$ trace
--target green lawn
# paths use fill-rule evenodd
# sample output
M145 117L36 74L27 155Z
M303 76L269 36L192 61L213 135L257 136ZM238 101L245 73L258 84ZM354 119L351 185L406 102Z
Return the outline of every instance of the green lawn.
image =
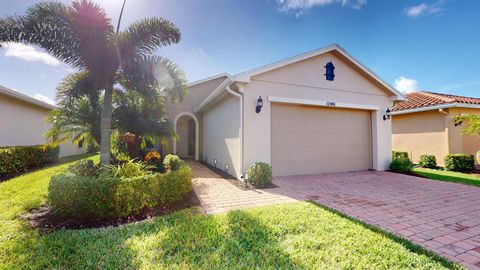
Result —
M167 216L114 228L62 231L41 235L28 227L17 217L29 209L45 203L49 177L65 169L68 164L64 163L22 176L0 184L0 269L208 269L399 269L429 269L460 268L421 250L409 243L308 202L230 212L225 214L208 216L196 214L194 210L186 210Z
M423 168L413 168L413 172L419 175L426 177L430 179L443 181L461 183L476 186L480 186L480 174L468 174L464 173L447 171L431 169Z

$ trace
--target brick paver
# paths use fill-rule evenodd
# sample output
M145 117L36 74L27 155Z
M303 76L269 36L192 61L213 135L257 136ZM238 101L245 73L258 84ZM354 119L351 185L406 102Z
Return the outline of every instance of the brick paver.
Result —
M241 190L199 163L191 162L194 175L194 189L207 213L217 213L234 209L252 207L305 200L312 200L401 236L454 261L459 262L472 269L480 269L480 188L461 184L443 182L387 172L373 172L367 171L299 176L277 177L272 181L279 187L262 190Z
M360 172L327 174L301 176L277 177L273 182L280 187L272 191L276 194L280 194L301 200L312 200L331 208L336 209L348 215L377 226L401 236L454 261L459 262L472 269L480 269L480 188L467 185L430 180L422 178L386 172L377 172L364 171Z
M229 210L254 207L293 202L299 201L298 200L282 195L271 193L264 190L243 190L229 182L206 167L197 162L189 161L189 165L192 169L193 175L193 187L195 192L201 203L203 210L209 214L225 212Z

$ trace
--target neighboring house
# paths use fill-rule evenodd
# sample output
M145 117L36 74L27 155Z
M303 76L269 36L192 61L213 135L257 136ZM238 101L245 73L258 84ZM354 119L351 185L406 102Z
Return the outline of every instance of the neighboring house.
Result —
M418 162L420 155L425 154L435 155L439 165L444 166L443 159L447 154L462 153L475 154L480 148L480 136L462 135L463 126L455 126L453 117L462 114L480 114L480 98L475 98L427 92L415 92L407 95L407 100L396 104L392 109L393 113L392 122L392 142L393 150L398 151L404 151L408 152L414 162Z
M293 175L364 170L386 170L391 160L391 121L382 119L388 107L392 107L394 101L404 100L403 95L388 85L337 45L332 45L327 47L280 61L232 76L223 74L189 84L189 94L180 104L167 104L167 110L176 130L178 138L170 142L169 150L183 157L189 157L204 161L238 178L242 178L250 165L256 162L264 162L271 164L274 176ZM329 62L333 63L335 76L333 80L327 80L325 73ZM259 107L259 99L263 101L263 106ZM258 113L257 107L262 109Z
M0 147L5 146L23 146L43 144L47 143L44 135L51 125L45 121L51 110L55 109L55 106L2 86L0 86ZM60 145L60 157L86 153L86 146L80 148L70 143Z

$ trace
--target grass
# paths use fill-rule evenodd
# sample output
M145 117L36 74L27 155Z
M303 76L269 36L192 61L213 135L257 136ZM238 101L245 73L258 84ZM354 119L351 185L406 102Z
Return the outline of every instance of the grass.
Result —
M460 267L423 250L408 242L330 210L305 202L230 212L220 215L199 215L192 209L181 211L171 215L113 228L68 231L64 230L42 235L29 227L17 217L31 208L45 203L49 177L67 168L68 162L64 160L62 164L24 175L0 184L0 269L227 269L416 269L439 269ZM97 156L91 158L98 160Z
M434 180L438 180L443 181L459 183L475 186L480 186L480 174L471 174L456 172L447 171L434 169L422 168L418 167L413 169L413 172L424 177Z

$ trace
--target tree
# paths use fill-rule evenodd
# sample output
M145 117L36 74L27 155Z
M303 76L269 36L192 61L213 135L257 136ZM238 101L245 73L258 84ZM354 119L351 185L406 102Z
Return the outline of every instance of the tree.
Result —
M480 115L478 114L467 114L465 115L455 116L454 119L455 126L457 126L461 125L465 122L466 122L466 126L462 131L463 134L474 135L480 135Z
M122 134L129 133L133 140L128 143L128 150L131 157L138 157L140 153L140 149L148 143L154 144L164 138L168 138L174 134L172 126L167 117L163 99L159 97L153 98L147 98L135 91L128 91L124 92L116 91L113 97L113 111L114 127L119 130Z
M102 98L99 91L90 91L94 87L88 80L88 72L80 72L69 75L64 79L57 88L57 96L58 108L52 111L47 121L52 124L52 128L46 133L46 137L51 141L55 143L63 143L72 140L77 145L81 140L89 144L95 144L99 145L101 140L100 131L101 106Z
M111 21L101 7L88 0L73 1L70 6L57 2L42 2L29 7L24 15L10 16L0 20L0 42L20 42L32 44L42 48L61 61L87 74L84 80L93 86L85 90L93 93L104 92L101 122L101 164L107 164L110 160L110 142L112 107L112 97L114 85L118 84L124 87L144 94L153 96L158 95L162 90L173 101L179 97L183 96L186 91L185 81L180 70L169 70L171 67L167 65L155 66L161 62L161 58L154 55L155 50L161 47L180 42L180 31L170 22L161 18L153 18L140 20L129 26L124 31L119 31L119 24L115 32ZM160 73L163 69L168 70L169 75L179 75L179 77L171 77L163 81ZM167 90L166 85L170 86Z

